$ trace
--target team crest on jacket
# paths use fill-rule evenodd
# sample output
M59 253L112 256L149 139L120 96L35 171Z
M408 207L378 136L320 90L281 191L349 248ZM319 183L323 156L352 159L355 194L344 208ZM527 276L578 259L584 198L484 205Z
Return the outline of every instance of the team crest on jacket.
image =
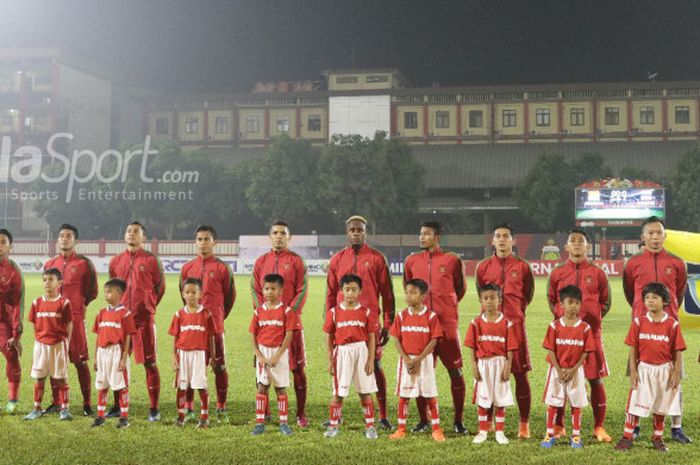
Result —
M370 265L369 261L365 261L364 264L365 267L369 267Z
M593 280L592 276L586 276L585 279L586 284L592 284L593 282Z
M284 263L283 266L285 270L288 270L290 268L290 264L288 263Z
M673 273L673 267L671 266L666 266L664 272L665 270L665 274L669 275Z
M447 272L447 269L445 265L440 265L439 270L442 274L443 273Z
M211 278L215 278L215 272L211 271L209 273L209 277Z
M9 281L9 277L4 275L5 276L0 277L0 281L2 281L3 283L7 283L5 282Z
M519 276L519 272L516 270L512 270L510 273L510 274L513 279L517 279Z
M70 269L73 273L77 272L77 267L73 266Z
M146 269L145 265L140 265L139 267L140 271L145 271Z

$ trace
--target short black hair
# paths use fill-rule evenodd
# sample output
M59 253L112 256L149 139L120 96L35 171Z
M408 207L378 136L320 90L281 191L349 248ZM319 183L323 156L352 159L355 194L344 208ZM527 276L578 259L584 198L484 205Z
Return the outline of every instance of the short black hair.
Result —
M264 276L263 281L265 283L274 283L279 284L282 288L284 285L284 279L282 275L274 273L272 273Z
M64 230L68 230L72 231L75 239L78 239L79 233L78 234L78 229L74 226L70 224L66 223L59 225L58 231L60 234L60 231Z
M561 303L568 297L579 301L580 303L582 300L582 292L579 287L573 285L569 285L562 288L559 292L559 299Z
M184 290L184 286L189 284L193 284L198 286L200 290L203 288L203 284L201 279L190 277L185 279L182 283L182 287Z
M500 300L502 297L502 291L501 287L497 284L493 283L487 283L482 286L478 287L477 291L478 293L478 297L480 298L483 292L490 291L495 291L498 295Z
M1 228L0 231L0 235L5 235L8 239L11 245L13 242L13 237L9 230L5 229L6 228Z
M342 288L345 284L356 283L362 290L362 280L358 275L354 274L347 274L343 276L342 276L339 282L340 287Z
M435 235L443 236L443 227L439 222L435 221L425 221L421 223L421 227L433 229Z
M217 238L217 234L215 228L212 226L207 224L203 224L198 226L195 231L195 235L200 232L209 232L212 236L215 241Z
M421 295L425 295L428 291L429 288L427 283L423 280L418 278L414 278L405 282L404 289L408 286L410 285L415 287L419 290Z
M501 229L508 229L511 235L514 235L514 228L507 223L504 222L493 227L490 234L494 234L496 230Z
M569 230L568 235L569 236L573 234L580 234L584 236L587 242L588 240L589 242L589 237L586 231L580 228L573 228Z
M109 280L104 284L104 287L108 287L112 289L117 289L121 292L119 293L124 293L126 289L127 285L127 284L124 280L117 278L113 278Z
M644 299L646 295L650 293L655 294L661 297L665 305L668 305L671 301L671 297L670 293L668 289L664 284L657 282L652 282L645 285L642 291L642 298Z
M58 268L54 267L53 267L43 271L42 275L51 275L55 276L60 282L62 280L62 276L61 272Z
M147 231L144 225L138 221L130 221L132 222L128 223L127 228L130 226L135 225L139 226L144 234L146 234Z
M277 220L272 223L271 228L274 226L281 226L286 227L289 231L290 229L289 224L285 221L281 220Z
M646 242L642 241L638 243L638 249L640 250L643 248L641 247L646 247Z
M643 221L641 225L641 229L644 230L644 227L649 224L654 223L660 223L664 228L665 230L666 226L663 220L656 216L651 216Z

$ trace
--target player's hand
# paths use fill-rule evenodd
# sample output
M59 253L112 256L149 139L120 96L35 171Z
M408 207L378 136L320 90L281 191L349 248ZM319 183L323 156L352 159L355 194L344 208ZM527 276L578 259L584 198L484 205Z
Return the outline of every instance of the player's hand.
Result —
M118 369L121 373L121 371L125 370L126 366L126 359L122 358L121 357L118 367ZM95 369L97 372L97 365L95 361Z
M384 347L389 341L389 330L386 328L382 328L380 332L380 340L379 344Z
M561 382L564 383L566 382L566 370L561 368L556 368L557 374Z
M478 369L478 364L475 362L473 362L472 365L472 371L473 377L475 381L480 382L482 379L480 373Z
M177 371L178 369L178 363L177 361L173 361L171 366L173 371Z
M630 381L630 385L631 389L635 390L637 389L638 381L638 374L636 370L630 372L630 377L629 375Z
M335 369L334 364L332 359L330 359L329 362L329 372L332 376L335 375Z
M98 370L97 363L96 359L93 363L93 367L95 372L99 371Z
M269 360L268 365L272 367L275 367L278 362L280 357L278 356L280 355L276 354Z
M365 365L365 371L366 375L370 375L374 373L374 360L371 360L369 357Z
M510 366L507 365L503 368L501 378L502 382L508 382L510 378L511 373L511 369Z
M680 384L680 381L681 375L679 370L674 369L670 374L668 382L668 389L671 390L677 389Z

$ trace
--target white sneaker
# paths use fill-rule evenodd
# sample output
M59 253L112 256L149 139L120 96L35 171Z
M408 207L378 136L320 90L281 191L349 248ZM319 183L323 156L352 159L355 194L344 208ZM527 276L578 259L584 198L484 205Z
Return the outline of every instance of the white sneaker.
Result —
M500 444L504 445L509 444L509 440L508 439L503 431L496 431L495 434L495 440L496 440L498 444Z
M472 442L475 444L480 444L486 441L488 436L488 432L486 431L479 431L479 433L474 437Z

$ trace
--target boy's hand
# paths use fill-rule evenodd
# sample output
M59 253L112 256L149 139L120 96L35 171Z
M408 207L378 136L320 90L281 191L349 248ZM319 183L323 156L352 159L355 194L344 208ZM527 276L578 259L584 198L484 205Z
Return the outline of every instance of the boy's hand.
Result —
M556 369L557 373L558 376L561 382L564 383L566 382L566 370L560 367Z
M177 360L173 360L172 365L171 364L173 372L178 370L178 364Z
M272 367L275 367L279 360L279 354L276 354L269 360L268 365Z
M97 362L95 359L93 363L93 368L96 373L98 371Z
M480 373L478 369L478 365L477 362L472 362L472 372L474 380L478 382L482 380Z
M415 366L415 361L409 356L404 359L404 363L409 374L415 374L416 367Z
M509 364L506 364L503 369L502 371L501 380L504 382L508 382L511 374L511 369Z
M332 358L330 359L329 360L329 372L332 376L335 375L335 368L334 363Z
M370 375L373 374L374 370L374 360L370 358L368 358L365 365L365 371L366 375Z
M126 368L126 359L122 357L118 366L118 370L121 372L122 371ZM97 370L97 364L95 361L95 370Z
M680 385L680 381L681 375L680 371L676 369L675 369L671 371L668 382L667 387L668 385L668 389L672 390L676 389Z
M638 371L634 370L630 372L630 386L633 390L637 389L638 381Z

